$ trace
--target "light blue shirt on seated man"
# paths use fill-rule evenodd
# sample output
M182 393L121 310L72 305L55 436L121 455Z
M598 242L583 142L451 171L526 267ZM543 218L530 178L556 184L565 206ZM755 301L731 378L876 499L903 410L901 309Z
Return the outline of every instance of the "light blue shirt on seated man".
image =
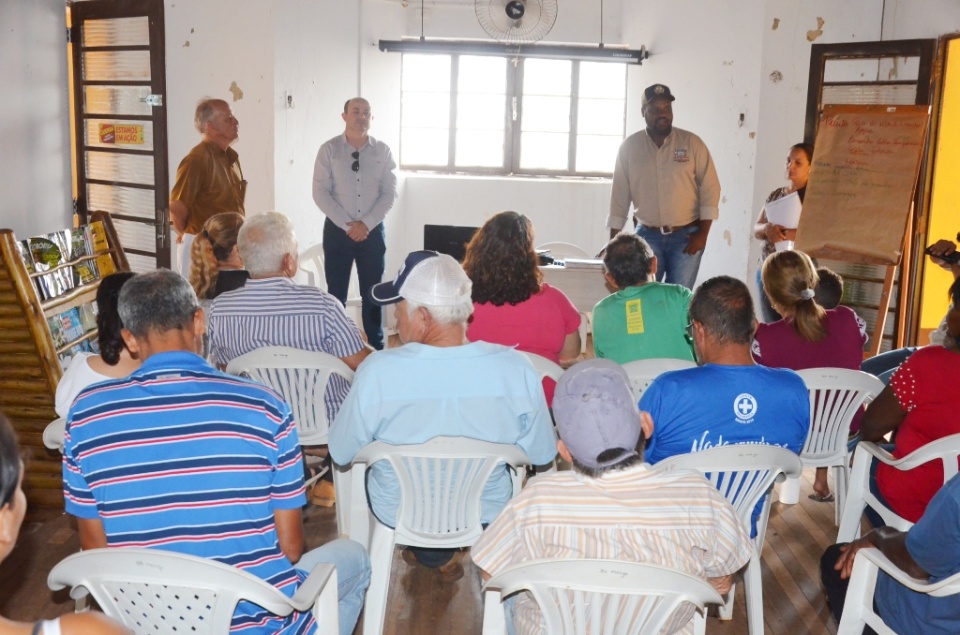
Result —
M548 464L556 456L556 438L539 377L523 355L507 347L481 342L446 348L413 343L375 353L359 367L353 385L330 430L329 445L331 456L338 465L349 465L361 448L376 440L395 445L423 443L437 436L461 436L495 443L514 444L523 449L534 465ZM386 525L395 526L400 487L392 468L382 462L372 467L367 482L368 500L377 518ZM483 493L481 521L490 523L512 496L512 484L507 469L494 472Z

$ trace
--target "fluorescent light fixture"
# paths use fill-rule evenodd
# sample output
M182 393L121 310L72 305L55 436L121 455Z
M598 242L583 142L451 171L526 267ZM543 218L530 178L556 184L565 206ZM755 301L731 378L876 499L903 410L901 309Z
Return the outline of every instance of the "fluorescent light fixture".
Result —
M528 57L631 64L641 65L643 60L649 58L649 53L644 45L639 49L630 49L625 46L567 44L517 44L494 42L479 40L466 40L409 38L398 40L379 40L379 50L386 52L432 54L456 54L505 57Z

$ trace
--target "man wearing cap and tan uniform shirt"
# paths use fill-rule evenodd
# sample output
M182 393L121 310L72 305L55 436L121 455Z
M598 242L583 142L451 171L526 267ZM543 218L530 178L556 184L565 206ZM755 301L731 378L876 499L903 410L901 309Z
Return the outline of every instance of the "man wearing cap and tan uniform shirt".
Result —
M374 353L359 369L329 433L330 454L337 465L348 466L361 448L376 440L396 445L422 443L438 436L459 436L495 443L514 444L524 451L535 466L550 463L556 455L556 438L539 377L524 355L504 346L481 342L466 342L465 326L473 310L471 282L455 259L429 250L410 253L395 280L378 284L371 289L371 297L379 305L395 304L398 334L404 345ZM394 527L399 499L399 488L393 469L381 462L371 467L367 479L367 493L373 513L385 524ZM451 582L462 577L461 552L455 550L407 549L402 553L405 562L439 570L440 581ZM505 466L493 473L482 495L481 521L486 524L493 520L512 495L511 479Z
M693 133L673 127L672 103L675 99L667 85L655 84L645 89L640 103L647 128L628 137L620 146L613 176L610 210L607 221L612 238L623 229L632 203L635 210L636 233L645 239L653 250L659 264L658 280L682 285L692 290L696 280L700 262L712 222L718 217L720 185L710 153L701 139Z
M728 591L732 575L750 559L750 540L734 509L701 474L687 470L657 471L644 462L644 439L652 435L654 423L649 414L639 412L625 371L612 360L594 359L576 364L564 373L557 385L552 409L560 436L558 452L574 469L539 476L506 506L471 549L471 556L485 580L510 566L535 559L609 559L666 566L707 580L721 593ZM504 603L517 634L545 633L538 607L525 592ZM692 632L692 610L678 610L666 632Z
M222 100L205 98L198 103L195 113L195 126L204 139L182 160L177 170L176 179L170 198L170 220L177 237L176 267L184 277L189 278L193 237L202 231L205 223L211 216L224 212L237 212L243 215L246 186L237 152L229 146L237 140L239 123L233 114L228 103Z

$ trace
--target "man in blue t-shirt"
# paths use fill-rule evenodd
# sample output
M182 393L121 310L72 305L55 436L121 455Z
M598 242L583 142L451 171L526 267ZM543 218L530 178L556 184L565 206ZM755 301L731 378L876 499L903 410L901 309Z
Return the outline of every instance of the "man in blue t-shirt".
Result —
M843 611L846 592L856 553L864 547L876 547L897 566L912 577L937 582L960 572L960 477L955 476L933 497L919 521L906 533L887 527L879 527L851 544L830 546L821 558L821 577L833 615L839 623ZM960 633L960 595L937 597L907 589L881 570L877 579L874 595L874 607L887 625L897 633L915 632L933 635Z
M665 373L656 379L644 393L639 404L641 410L650 413L656 425L654 434L648 442L647 461L653 464L673 456L730 444L763 444L780 446L799 453L805 441L809 422L809 403L807 390L801 378L794 371L762 367L754 363L750 349L756 327L753 302L744 282L726 276L717 276L703 283L692 296L689 309L691 334L700 367Z

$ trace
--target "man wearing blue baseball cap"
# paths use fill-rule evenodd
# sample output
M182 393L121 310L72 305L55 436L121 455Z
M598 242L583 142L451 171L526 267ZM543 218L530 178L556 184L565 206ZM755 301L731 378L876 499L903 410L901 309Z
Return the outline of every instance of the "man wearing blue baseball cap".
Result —
M404 345L372 354L358 370L350 391L331 427L328 446L337 465L348 466L361 448L376 440L395 445L423 443L437 436L459 436L496 443L515 444L523 450L535 466L550 463L556 455L555 435L539 377L526 357L510 348L484 342L466 342L466 324L472 313L471 282L454 258L431 251L419 251L409 254L394 280L375 285L371 290L372 301L382 305L394 304L398 334ZM383 462L372 465L367 478L368 499L374 514L383 523L394 527L400 491L393 470ZM406 563L437 569L441 580L449 583L462 577L461 551L407 548L402 554ZM493 473L483 493L481 521L488 524L512 496L512 483L506 467Z
M750 559L750 537L733 509L718 491L698 473L685 470L662 471L651 468L643 459L645 439L652 434L654 423L649 414L639 412L624 368L609 359L594 359L578 363L565 372L558 382L552 407L560 439L557 443L559 454L573 465L573 470L539 476L512 499L471 550L471 557L486 579L519 562L547 558L610 559L667 566L706 579L722 593L729 589L731 576ZM538 607L525 592L507 600L508 622L521 634L546 632ZM680 609L672 622L679 629L693 617L692 609Z
M619 148L614 171L610 207L607 223L612 238L623 229L632 204L637 233L650 245L658 262L657 280L680 285L692 290L696 280L702 255L712 223L718 216L720 185L710 153L703 141L695 134L672 126L673 119L672 104L675 98L669 87L662 84L653 84L644 90L641 100L641 111L647 127L626 138Z

